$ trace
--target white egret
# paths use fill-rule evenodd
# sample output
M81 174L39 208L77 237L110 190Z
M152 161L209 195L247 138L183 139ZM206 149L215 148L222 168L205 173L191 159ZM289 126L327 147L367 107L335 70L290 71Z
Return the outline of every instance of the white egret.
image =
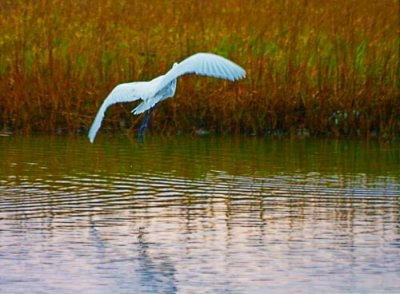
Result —
M157 103L175 95L177 78L187 74L194 74L224 79L232 81L238 80L244 78L246 74L245 70L231 61L221 56L209 53L197 53L185 59L180 63L175 63L171 69L164 75L162 75L150 81L143 81L119 84L115 87L106 98L100 108L95 118L89 131L89 139L92 144L102 122L105 112L110 105L117 103L131 102L141 99L142 103L132 110L133 114L147 113L139 129L139 138L142 138L144 130L146 129L152 111Z

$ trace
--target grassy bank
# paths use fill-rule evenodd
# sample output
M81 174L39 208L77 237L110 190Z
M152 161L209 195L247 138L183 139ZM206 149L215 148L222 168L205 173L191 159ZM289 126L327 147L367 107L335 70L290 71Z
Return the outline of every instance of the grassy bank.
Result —
M179 80L176 98L167 101L155 111L151 126L153 132L175 133L180 132L190 133L201 127L218 133L295 134L302 130L313 135L351 136L392 138L400 135L399 4L398 0L356 0L320 1L316 0L260 1L235 0L193 1L133 1L89 0L85 1L39 0L5 0L0 3L0 126L20 133L73 131L89 127L100 104L115 84L128 81L150 79L165 72L174 62L199 51L210 51L232 59L247 70L247 79L234 84L206 78L186 77ZM130 110L135 104L115 105L107 112L104 128L138 128L141 117L131 117Z

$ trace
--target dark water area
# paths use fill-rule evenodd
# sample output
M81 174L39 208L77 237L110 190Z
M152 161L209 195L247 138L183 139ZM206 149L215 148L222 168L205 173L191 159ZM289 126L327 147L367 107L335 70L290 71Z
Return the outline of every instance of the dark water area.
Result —
M125 138L101 137L93 145L84 137L1 137L0 142L0 293L275 293L400 292L400 145L373 142L322 140L277 140L258 138L202 138L180 137L170 138L148 137L143 144Z

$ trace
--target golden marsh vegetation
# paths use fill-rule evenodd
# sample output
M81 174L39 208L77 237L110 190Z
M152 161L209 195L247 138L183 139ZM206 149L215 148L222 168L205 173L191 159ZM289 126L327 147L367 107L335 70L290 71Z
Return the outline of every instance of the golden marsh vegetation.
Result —
M167 71L173 63L197 52L212 52L230 58L247 70L247 78L235 84L215 79L188 76L179 79L176 97L166 101L154 112L150 127L152 132L172 134L177 132L192 133L197 129L204 128L216 133L275 134L296 134L303 131L316 136L349 136L393 138L400 135L399 4L398 0L343 0L331 1L309 0L238 0L188 1L88 0L76 1L54 0L2 0L0 4L0 127L22 133L41 132L53 133L60 131L72 132L89 127L100 104L112 88L118 83L139 80L148 80ZM114 105L107 113L104 123L104 129L137 128L142 117L133 117L130 112L135 104Z

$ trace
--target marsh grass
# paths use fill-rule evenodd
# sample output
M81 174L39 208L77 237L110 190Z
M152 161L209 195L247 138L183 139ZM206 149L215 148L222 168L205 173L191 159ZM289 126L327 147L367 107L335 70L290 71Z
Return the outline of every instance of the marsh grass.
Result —
M352 136L393 138L400 135L399 27L398 0L357 0L319 1L315 0L261 1L234 0L194 1L127 1L95 0L79 1L45 0L36 1L6 0L0 3L0 126L25 133L36 132L74 132L89 126L100 104L116 83L150 79L167 71L173 62L199 51L209 51L226 56L247 69L247 79L234 84L212 79L187 76L179 80L176 97L165 102L157 110L151 123L151 131L164 133L193 132L201 127L219 133L274 134L280 133L294 134L303 129L314 135ZM140 118L132 117L129 111L135 104L113 106L107 113L104 128L137 128Z

